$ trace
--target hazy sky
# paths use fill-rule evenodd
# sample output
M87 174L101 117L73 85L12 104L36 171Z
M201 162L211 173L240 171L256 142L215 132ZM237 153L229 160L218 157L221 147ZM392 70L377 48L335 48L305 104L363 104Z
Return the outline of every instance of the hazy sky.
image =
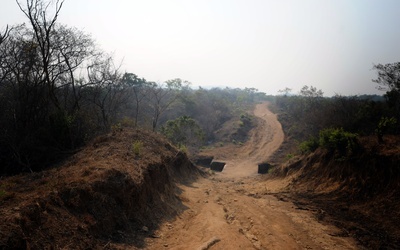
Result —
M204 86L254 87L268 94L276 94L278 90L289 86L296 94L303 85L312 85L324 91L327 96L338 94L348 95L370 93L382 93L375 89L376 84L370 81L377 75L372 69L373 64L400 61L400 0L212 0L66 0L58 21L79 28L92 35L103 50L115 53L117 61L123 60L123 69L134 73L151 81L161 82L169 79L180 78L192 82L194 86ZM14 24L27 21L13 0L1 0L0 9L0 30L7 24Z

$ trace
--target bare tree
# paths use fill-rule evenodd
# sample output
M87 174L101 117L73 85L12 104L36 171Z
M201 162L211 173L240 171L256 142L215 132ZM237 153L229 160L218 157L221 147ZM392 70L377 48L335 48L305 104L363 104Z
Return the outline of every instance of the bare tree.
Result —
M0 45L6 40L9 35L10 32L12 28L8 28L10 27L7 25L4 31L2 32L4 33L0 33Z
M62 6L63 6L64 0L57 0L55 3L54 13L48 17L49 13L49 9L53 1L35 0L26 0L25 5L16 0L16 2L21 10L29 20L33 30L36 42L38 46L43 68L43 80L48 88L48 92L53 103L59 110L60 107L57 96L55 94L55 87L56 89L55 81L58 76L53 74L51 69L53 46L51 37Z
M152 126L152 130L155 131L156 129L161 115L177 100L179 92L182 88L184 83L189 83L180 79L172 79L174 80L169 80L165 82L165 86L155 83L151 83L151 89L150 87L151 93L152 99L151 99L153 111Z
M135 101L135 113L134 115L135 119L134 126L136 127L138 126L138 122L141 104L147 96L148 94L148 84L144 78L140 78L136 75L132 73L125 73L122 78L123 83L130 89L133 94Z
M64 109L70 109L72 112L80 108L79 106L79 102L81 98L80 89L85 86L76 82L79 76L75 73L92 62L90 59L97 58L102 54L96 48L93 40L90 36L79 30L61 25L54 30L52 38L53 48L52 57L51 72L54 76L54 83L56 87L56 90L62 90L64 93Z
M116 119L118 112L123 104L127 101L128 94L122 81L121 80L121 75L118 67L114 65L112 57L108 57L96 60L97 62L87 68L89 82L87 90L90 90L87 96L90 102L94 104L99 110L99 112L104 129L109 129L111 124Z

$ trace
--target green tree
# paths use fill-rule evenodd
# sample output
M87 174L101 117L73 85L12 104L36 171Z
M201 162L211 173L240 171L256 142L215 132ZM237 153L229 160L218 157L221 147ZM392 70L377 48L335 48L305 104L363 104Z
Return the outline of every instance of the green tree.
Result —
M384 142L383 137L383 135L389 131L390 129L394 128L397 123L397 120L393 117L382 117L380 120L376 129L376 133L378 138L378 142L381 143L383 143Z
M176 119L167 121L165 125L161 127L161 133L165 135L172 142L177 145L182 145L187 147L190 142L190 145L195 145L200 142L204 139L204 133L196 121L190 117L186 116L181 116Z
M400 116L400 62L394 62L396 63L380 64L374 65L373 69L377 70L378 78L371 80L378 84L377 89L381 90L386 91L385 97L387 101L389 106L394 109L395 115L399 120Z

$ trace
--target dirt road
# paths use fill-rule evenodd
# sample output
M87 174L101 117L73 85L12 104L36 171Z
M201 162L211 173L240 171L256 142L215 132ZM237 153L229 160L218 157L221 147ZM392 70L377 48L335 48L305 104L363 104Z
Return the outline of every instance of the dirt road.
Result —
M215 157L219 160L227 161L227 165L223 172L214 174L209 178L201 178L190 186L179 186L182 190L180 197L187 209L173 221L162 224L159 230L155 232L154 238L147 238L146 249L263 249L355 249L359 248L354 240L348 237L342 237L343 232L334 226L321 224L314 215L315 211L304 210L292 203L284 199L279 199L272 194L280 191L287 184L280 180L262 181L261 177L257 175L257 164L268 159L273 152L278 149L284 137L280 124L275 115L268 110L267 102L256 106L254 114L262 119L258 127L251 131L251 137L246 144L239 148L222 148L215 152Z

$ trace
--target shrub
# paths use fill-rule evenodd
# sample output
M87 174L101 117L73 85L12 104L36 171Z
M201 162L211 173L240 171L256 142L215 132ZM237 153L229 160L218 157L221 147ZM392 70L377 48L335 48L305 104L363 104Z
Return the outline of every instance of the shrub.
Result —
M117 132L121 132L122 131L122 127L121 123L118 123L111 126L112 135L113 134L114 136Z
M357 149L358 145L357 138L357 134L345 131L341 128L327 128L329 129L324 129L320 131L319 136L319 145L331 151L335 151L341 155L345 155L345 154L349 155L353 153Z
M126 116L121 120L121 125L124 127L131 127L131 128L135 127L135 121L133 119Z
M286 156L286 160L289 160L293 158L295 156L292 154L287 154Z
M186 146L187 145L181 144L179 145L178 146L179 150L184 153L187 154L188 152L188 150Z
M310 139L301 143L300 142L299 148L302 154L308 153L310 152L314 152L319 146L319 142L317 138L313 137L310 138Z
M378 142L381 143L383 142L383 135L389 131L390 129L394 129L396 124L397 124L397 119L393 117L382 117L379 122L377 127L375 131L378 137Z
M167 121L165 125L161 127L161 133L167 137L173 144L178 145L189 145L187 146L195 145L202 142L204 138L204 133L196 121L192 118L188 116L182 116L175 119L176 120L171 120Z
M140 156L142 150L143 144L141 141L135 141L134 143L133 141L132 148L133 154L138 157Z

